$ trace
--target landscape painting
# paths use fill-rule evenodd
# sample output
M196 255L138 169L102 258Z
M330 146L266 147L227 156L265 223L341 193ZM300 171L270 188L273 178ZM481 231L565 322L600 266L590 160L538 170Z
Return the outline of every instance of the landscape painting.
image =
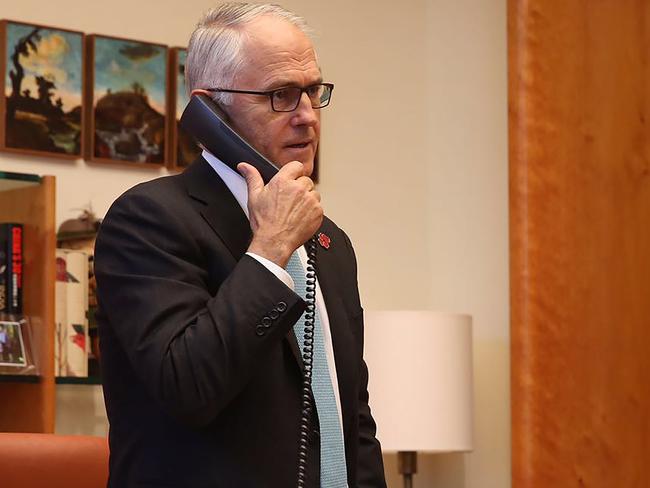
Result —
M0 122L0 145L2 149L17 152L35 153L68 158L79 158L82 153L82 122L84 33L50 27L4 20L0 24L1 65L3 70L2 122Z
M88 160L104 162L114 162L118 161L142 164L165 164L167 107L167 81L168 55L166 46L143 42L93 35L88 37L88 49L91 61L89 95L92 105L90 116L92 129Z
M185 80L185 66L187 54L187 50L183 48L172 48L173 83L175 90L175 105L174 109L176 122L173 126L174 153L173 157L174 165L178 169L186 167L200 155L201 150L192 136L191 136L180 127L179 122L181 116L189 100Z

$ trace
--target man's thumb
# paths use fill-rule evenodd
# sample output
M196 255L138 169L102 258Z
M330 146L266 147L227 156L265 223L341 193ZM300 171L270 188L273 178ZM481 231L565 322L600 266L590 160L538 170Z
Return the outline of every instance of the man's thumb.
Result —
M248 190L249 195L255 193L263 188L264 184L261 176L258 170L253 166L247 163L242 162L237 165L237 169L241 175L245 178L247 184Z

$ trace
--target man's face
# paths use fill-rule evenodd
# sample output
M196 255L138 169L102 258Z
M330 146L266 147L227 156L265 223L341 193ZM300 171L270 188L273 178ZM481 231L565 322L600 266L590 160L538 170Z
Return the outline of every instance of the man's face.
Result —
M322 78L311 41L297 28L284 20L271 16L264 16L257 19L247 27L248 37L244 45L242 55L244 62L235 78L234 86L223 88L265 91L290 86L305 87L321 82ZM303 93L298 108L292 112L273 112L268 96L233 94L233 102L225 108L238 132L268 159L280 166L295 160L302 162L308 175L313 171L314 159L320 136L320 110L312 108L307 95Z

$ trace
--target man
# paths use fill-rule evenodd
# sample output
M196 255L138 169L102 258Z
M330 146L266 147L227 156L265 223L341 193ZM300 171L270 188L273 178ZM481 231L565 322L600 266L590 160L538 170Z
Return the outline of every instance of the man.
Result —
M348 237L324 216L310 176L320 133L320 109L329 102L331 90L323 85L316 56L301 19L277 5L226 4L209 12L196 28L189 45L186 72L190 90L213 95L242 135L281 169L266 186L253 166L241 164L237 167L243 178L206 151L181 175L157 179L129 190L113 204L99 231L95 255L104 390L110 425L110 487L291 487L297 484L301 418L304 410L301 398L302 368L301 352L304 300L292 289L304 275L304 243L315 233L322 235L316 258L317 279L313 393L314 407L305 441L306 457L305 487L385 487L380 450L368 404L366 366L362 359L363 320L357 287L355 258Z

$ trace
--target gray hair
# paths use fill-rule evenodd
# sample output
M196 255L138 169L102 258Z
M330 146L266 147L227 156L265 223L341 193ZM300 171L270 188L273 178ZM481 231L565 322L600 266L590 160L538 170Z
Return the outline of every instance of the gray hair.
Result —
M242 28L258 17L266 15L273 15L282 19L299 28L305 35L310 36L312 32L303 18L275 4L260 4L228 2L211 9L203 15L192 34L189 43L185 68L186 86L189 94L194 89L219 86L230 88L242 63L241 51L246 34ZM232 95L227 93L215 93L214 99L223 104L230 104Z

